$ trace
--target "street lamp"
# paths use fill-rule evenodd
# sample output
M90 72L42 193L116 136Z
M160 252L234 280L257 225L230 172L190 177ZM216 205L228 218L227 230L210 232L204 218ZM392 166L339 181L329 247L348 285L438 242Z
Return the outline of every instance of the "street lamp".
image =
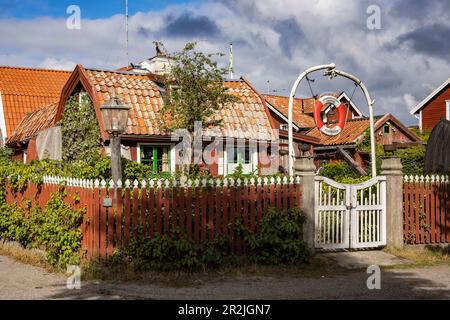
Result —
M120 135L125 131L127 124L129 111L131 108L123 103L120 99L116 97L115 92L113 90L112 98L104 103L100 108L103 120L104 128L109 134L111 142L110 144L111 150L111 168L113 181L116 182L122 178L121 161L121 148Z

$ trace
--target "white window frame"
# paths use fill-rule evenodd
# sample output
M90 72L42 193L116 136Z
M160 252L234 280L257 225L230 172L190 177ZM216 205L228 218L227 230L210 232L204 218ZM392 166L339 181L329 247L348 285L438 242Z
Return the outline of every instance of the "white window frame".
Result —
M226 175L231 174L235 171L228 172L228 165L233 163L228 163L228 151L229 149L239 147L239 145L233 145L231 148L231 146L224 148L223 158L219 158L219 170L218 174L221 175ZM257 174L259 172L259 168L258 166L259 162L258 153L258 148L254 146L247 146L246 144L245 148L249 148L252 159L252 163L251 163L253 167L251 172L242 172L245 174L252 173L254 170Z
M176 154L175 145L170 143L158 143L145 142L141 143L137 143L137 162L141 164L141 146L167 146L169 147L170 159L171 159L170 164L170 173L174 173L175 172L176 164L176 160L175 158Z
M450 100L446 100L446 120L450 121Z
M4 146L7 138L6 122L5 117L3 105L2 93L0 91L0 129L2 133L1 137L2 141L1 140L1 145Z

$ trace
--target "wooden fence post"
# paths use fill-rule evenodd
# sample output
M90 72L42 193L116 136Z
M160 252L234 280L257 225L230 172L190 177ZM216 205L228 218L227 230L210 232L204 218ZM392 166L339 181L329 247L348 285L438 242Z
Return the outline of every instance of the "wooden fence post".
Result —
M383 158L381 167L382 171L381 174L386 177L386 194L387 198L386 209L386 237L388 247L395 247L399 248L403 247L403 177L401 160L397 157L388 157ZM419 200L418 196L416 198L417 204ZM419 214L418 209L416 214ZM416 235L418 235L417 231Z

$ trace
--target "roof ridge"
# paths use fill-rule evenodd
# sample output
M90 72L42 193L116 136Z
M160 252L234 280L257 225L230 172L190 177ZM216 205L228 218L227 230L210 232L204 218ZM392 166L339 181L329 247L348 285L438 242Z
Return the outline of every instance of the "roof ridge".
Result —
M149 77L148 74L144 74L131 71L126 71L114 70L97 68L84 67L83 65L83 68L87 71L93 71L100 72L111 73L127 75L145 77Z
M12 69L19 70L38 71L50 72L67 73L71 73L73 72L68 70L54 69L39 68L31 67L22 67L12 66L0 65L0 69Z

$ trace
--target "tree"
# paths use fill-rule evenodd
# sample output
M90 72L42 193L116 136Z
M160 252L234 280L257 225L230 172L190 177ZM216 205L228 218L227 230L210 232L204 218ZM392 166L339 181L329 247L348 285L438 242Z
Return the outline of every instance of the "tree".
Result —
M216 61L212 60L214 56L223 56L223 54L205 54L195 50L196 43L187 43L182 51L174 54L170 57L173 63L170 74L164 77L165 86L167 93L164 98L164 106L161 111L164 127L171 131L177 129L185 129L190 132L194 132L194 123L200 120L204 126L221 125L221 120L214 117L214 114L228 103L236 102L237 98L227 93L227 89L224 85L224 77L227 73L226 68L219 68Z

